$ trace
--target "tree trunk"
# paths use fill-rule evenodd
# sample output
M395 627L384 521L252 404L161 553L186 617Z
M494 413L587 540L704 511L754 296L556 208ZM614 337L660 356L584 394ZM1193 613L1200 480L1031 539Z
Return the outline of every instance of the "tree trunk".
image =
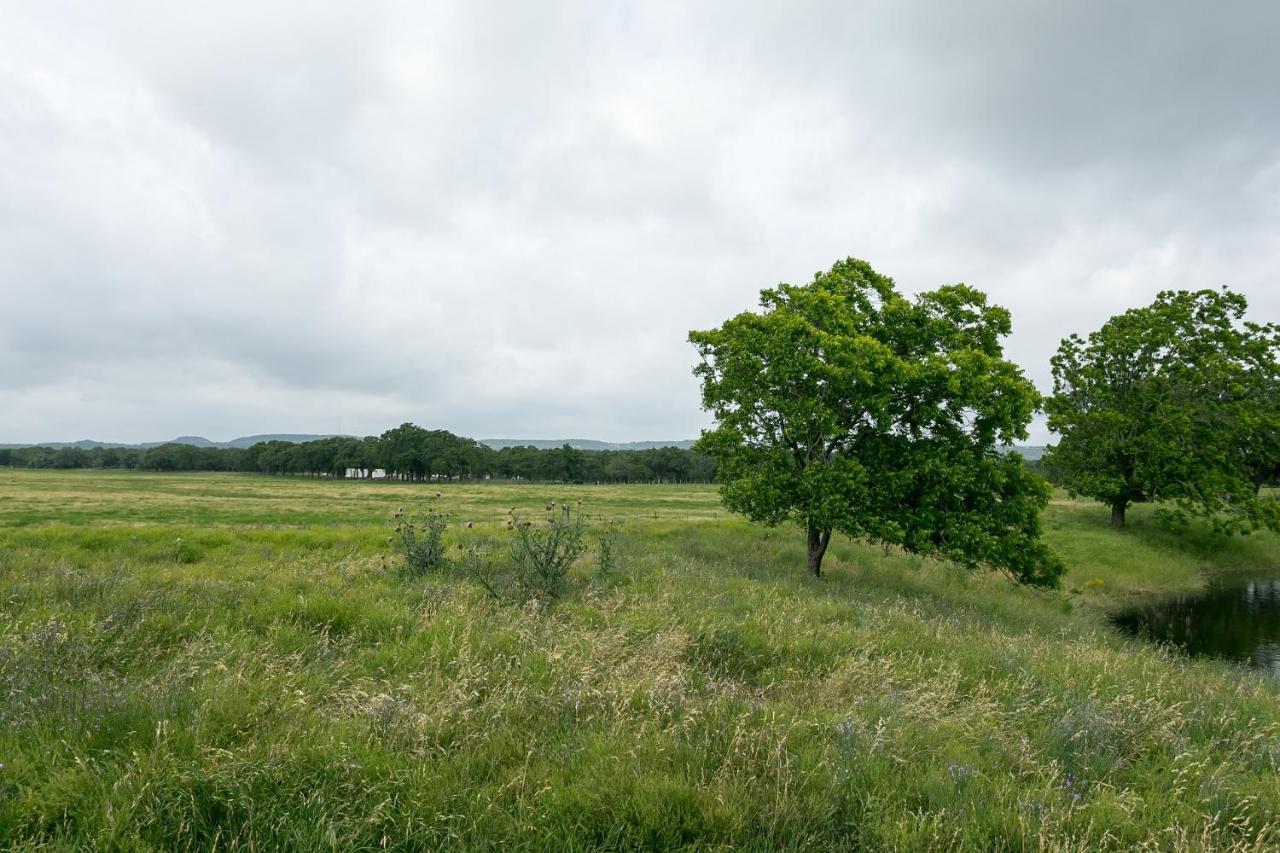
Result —
M1127 501L1119 500L1112 503L1110 525L1114 529L1123 529L1125 525L1125 516L1127 505Z
M832 532L830 528L821 529L811 525L807 531L808 550L807 555L807 570L816 577L821 577L821 564L829 543Z

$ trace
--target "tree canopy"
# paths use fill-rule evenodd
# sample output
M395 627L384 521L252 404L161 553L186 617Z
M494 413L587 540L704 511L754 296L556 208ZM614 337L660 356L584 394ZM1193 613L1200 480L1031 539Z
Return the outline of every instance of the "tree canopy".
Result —
M1001 569L1021 582L1053 586L1064 567L1039 539L1039 511L1048 501L1048 485L999 447L1023 438L1040 397L1018 367L1003 357L1000 340L1010 332L1010 315L972 287L952 284L908 300L864 261L847 258L806 285L783 284L761 292L762 313L741 313L715 329L689 334L702 360L695 370L702 383L702 401L717 423L703 434L698 447L715 458L725 506L767 525L795 521L807 531L809 570L817 576L833 531L955 561L971 569L980 565Z
M1093 498L1111 506L1113 527L1123 527L1127 507L1134 503L1164 500L1176 516L1191 513L1206 516L1223 532L1280 526L1277 502L1259 497L1259 485L1274 478L1280 463L1280 328L1244 321L1247 304L1243 296L1225 290L1162 291L1150 305L1115 316L1085 339L1076 334L1064 339L1052 361L1054 395L1046 404L1050 428L1061 437L1046 459L1072 494Z

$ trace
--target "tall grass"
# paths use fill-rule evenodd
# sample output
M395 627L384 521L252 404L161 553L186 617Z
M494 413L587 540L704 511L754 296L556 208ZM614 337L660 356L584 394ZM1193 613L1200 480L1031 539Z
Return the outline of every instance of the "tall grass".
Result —
M695 506L707 521L662 520L661 509L690 499L688 490L647 487L601 491L601 501L637 509L614 539L621 569L600 575L590 554L573 565L560 602L501 603L456 573L409 579L386 564L388 506L431 503L456 518L580 495L492 486L434 499L357 484L289 482L208 475L138 479L139 521L129 520L130 480L109 477L113 500L49 501L95 479L0 473L0 848L138 849L649 849L678 847L760 849L1268 849L1280 843L1280 689L1265 677L1121 638L1106 626L1105 611L1137 595L1196 586L1204 573L1280 566L1280 543L1270 536L1231 541L1167 536L1139 516L1125 535L1107 531L1104 509L1063 502L1049 508L1048 533L1072 564L1065 590L1049 594L849 542L833 543L827 579L806 577L800 535L713 518L714 501ZM449 528L451 549L497 535L497 525ZM367 500L370 506L340 524L342 512ZM236 521L245 504L259 508L253 521Z

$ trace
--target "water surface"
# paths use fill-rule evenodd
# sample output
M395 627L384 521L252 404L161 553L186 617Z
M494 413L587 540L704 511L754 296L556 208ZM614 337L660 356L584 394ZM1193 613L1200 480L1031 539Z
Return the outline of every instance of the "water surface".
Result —
M1280 676L1280 578L1269 577L1264 579L1218 581L1204 592L1166 599L1123 612L1114 618L1115 624L1128 633L1177 646L1188 653L1234 660Z

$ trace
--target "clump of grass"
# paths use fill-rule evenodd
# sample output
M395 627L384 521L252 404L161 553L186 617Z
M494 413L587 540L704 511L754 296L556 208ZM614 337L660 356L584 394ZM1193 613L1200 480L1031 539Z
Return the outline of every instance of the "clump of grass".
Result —
M491 539L486 538L465 543L461 548L457 564L458 574L477 583L494 599L500 601L506 600L510 596L512 588L510 574L497 557L498 551Z
M409 578L418 578L441 571L447 564L444 541L444 534L447 528L447 517L440 513L431 510L415 520L405 517L403 508L397 508L395 515L392 541L402 559L401 570Z

